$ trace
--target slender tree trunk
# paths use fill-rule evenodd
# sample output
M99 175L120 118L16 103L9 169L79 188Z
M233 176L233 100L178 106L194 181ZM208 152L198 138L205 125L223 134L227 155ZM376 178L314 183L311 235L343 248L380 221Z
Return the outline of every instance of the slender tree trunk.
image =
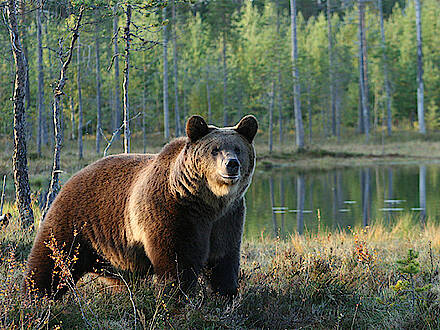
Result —
M417 108L419 127L419 132L426 135L426 131L424 115L424 97L423 62L422 39L421 13L421 5L420 0L415 0L416 14L416 19L417 41L417 86Z
M118 130L117 134L115 139L120 139L120 132L118 129L121 127L121 104L120 90L119 65L118 34L118 25L117 4L115 4L113 8L113 33L114 59L114 101L115 99L114 106L114 118L115 120L113 129L114 131Z
M78 100L78 132L77 136L78 142L78 155L79 159L83 159L83 111L82 107L81 74L81 53L80 42L80 38L78 35L77 58L77 78Z
M62 113L61 104L63 92L67 79L67 70L71 62L73 54L75 43L79 38L79 29L84 7L81 7L77 21L73 30L67 59L63 62L58 82L54 90L54 101L53 105L54 119L54 135L55 141L53 165L50 185L46 202L42 217L43 220L60 189L59 181L60 167L60 155L62 144L62 130L61 121ZM59 53L63 53L61 49Z
M206 88L207 94L208 112L208 123L211 124L212 124L212 115L211 102L210 91L209 76L209 72L210 68L208 62L206 65Z
M167 141L170 137L169 128L169 115L168 92L168 43L167 24L163 28L163 102L164 124L164 137ZM163 19L165 20L167 16L166 11L166 6L163 9Z
M30 94L29 71L29 65L28 61L29 57L28 55L27 40L27 29L28 25L27 18L26 10L27 12L26 4L26 0L20 0L19 3L20 18L19 27L19 34L22 44L22 48L24 57L26 72L25 98L25 105L26 127L27 139L29 140L32 135L32 123L29 119L30 99Z
M367 90L365 85L367 81L365 80L366 76L365 69L366 68L365 61L366 61L365 50L366 48L364 44L365 40L364 34L365 32L365 11L363 0L359 0L358 5L359 3L359 73L360 89L361 95L360 95L362 107L363 126L363 130L366 136L367 142L369 138L369 120L368 99L367 101L368 96L366 92Z
M10 37L15 63L15 83L13 99L14 111L14 147L13 162L14 178L16 193L16 201L22 224L31 225L34 220L33 212L31 207L30 190L28 174L26 136L25 106L24 102L26 85L26 69L24 53L21 47L18 28L16 10L16 5L14 0L8 0L7 4L9 25L10 29Z
M97 103L97 117L96 138L96 154L100 154L101 131L101 84L100 61L100 46L99 37L100 29L97 23L95 26L95 38L96 70L96 83L97 93L96 97Z
M175 136L181 136L180 119L179 105L178 76L178 58L177 43L176 32L177 26L176 11L176 7L175 0L172 0L172 9L173 31L173 58L174 80L175 102L174 106L175 112Z
M75 140L75 114L73 98L71 96L70 98L70 102L71 120L71 140Z
M328 41L329 63L329 76L330 84L329 82L330 94L330 105L331 109L332 127L332 133L335 137L337 135L336 118L335 88L334 69L333 46L333 36L332 32L331 13L331 0L327 0L327 11L328 33Z
M282 78L281 73L281 48L278 49L277 60L278 81L276 89L277 97L278 116L279 132L279 142L281 146L283 143L283 124L282 103L282 99L281 94L282 90L281 79ZM279 0L277 0L276 4L277 6L277 11L276 30L278 41L281 42L280 27L280 7Z
M41 20L42 8L42 4L41 0L38 0L37 5L38 7L36 11L37 38L38 50L38 116L37 139L37 151L40 158L41 156L41 151L43 136L43 130L42 125L43 123L42 116L44 112L44 82L43 59L42 36L42 25Z
M292 54L293 70L292 70L294 86L293 88L294 96L294 103L296 138L296 144L298 149L300 150L304 148L304 131L302 119L300 93L300 88L298 62L297 31L297 25L296 0L290 0L291 18L292 49Z
M311 97L310 98L311 94L310 81L307 86L307 102L308 108L309 132L309 141L310 145L312 143L313 129L312 114Z
M131 5L127 5L125 15L126 13L126 24L124 28L125 52L124 56L125 60L125 65L123 73L124 73L123 90L124 123L124 153L130 153L130 140L129 117L129 100L128 95L129 79L130 57L130 40L131 42L130 31L131 19L132 9Z
M143 152L146 153L147 144L146 131L146 119L145 121L146 113L146 86L143 87L142 102L142 125L143 143Z
M222 49L223 71L223 125L226 126L228 125L228 112L227 114L228 108L227 86L228 75L227 77L227 71L226 54L227 50L226 49L227 45L226 44L226 32L223 32L222 37Z
M273 112L274 108L275 90L275 80L272 80L271 87L270 99L269 110L269 140L268 142L269 152L271 155L273 148Z
M379 13L380 17L381 38L381 42L383 59L383 67L385 82L386 99L387 109L387 133L389 137L392 132L392 123L391 100L391 91L389 78L388 67L388 61L386 51L385 33L384 26L383 9L383 5L382 0L378 0Z
M41 117L41 130L42 128L41 137L41 142L42 146L47 146L48 144L49 135L48 128L47 117L48 119L47 112L47 107L46 107L44 102L44 98L42 99L43 103L43 107ZM49 45L49 36L47 30L47 18L44 23L44 32L45 36L46 44ZM49 77L51 79L52 78L50 73L51 71L49 66ZM50 58L50 50L48 54ZM50 65L51 62L49 60L49 65ZM43 87L43 91L44 93L44 89Z

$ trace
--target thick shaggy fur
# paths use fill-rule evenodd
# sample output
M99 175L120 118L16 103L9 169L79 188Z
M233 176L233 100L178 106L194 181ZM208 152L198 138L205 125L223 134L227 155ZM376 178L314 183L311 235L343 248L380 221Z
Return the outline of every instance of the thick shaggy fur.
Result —
M207 125L200 116L192 116L187 123L187 137L175 139L164 147L159 154L134 154L110 156L91 164L73 176L63 187L51 207L40 227L28 260L24 287L27 292L32 286L38 293L60 296L67 288L59 288L61 269L56 265L53 250L49 248L50 242L56 241L59 249L66 255L77 258L73 265L71 273L75 282L90 271L108 277L115 269L133 272L141 276L155 273L161 279L179 279L184 288L192 287L204 266L209 268L211 286L214 290L226 295L234 295L237 290L241 239L245 213L244 194L250 183L255 164L255 154L252 142L257 130L257 120L252 116L245 116L236 127L222 129ZM230 180L218 175L225 171L225 159L234 158L240 163L239 179Z

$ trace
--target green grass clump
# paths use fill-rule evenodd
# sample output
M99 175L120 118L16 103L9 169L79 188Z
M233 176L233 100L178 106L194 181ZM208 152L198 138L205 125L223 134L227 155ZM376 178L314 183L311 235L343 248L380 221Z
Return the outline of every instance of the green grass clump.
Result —
M408 217L402 218L390 228L379 222L367 228L356 228L337 232L323 231L303 235L295 234L284 240L264 237L243 240L239 295L230 304L223 298L211 293L202 276L198 291L183 302L177 300L173 290L167 290L150 279L128 278L127 285L115 292L110 286L97 280L96 276L87 275L61 301L55 302L45 299L25 299L19 294L25 264L35 233L34 228L24 229L18 219L18 215L13 205L7 203L6 210L13 213L13 218L7 228L2 228L0 235L1 248L0 267L0 328L37 328L41 327L58 328L198 328L314 328L440 328L440 285L439 281L440 249L440 228L428 221L422 226Z

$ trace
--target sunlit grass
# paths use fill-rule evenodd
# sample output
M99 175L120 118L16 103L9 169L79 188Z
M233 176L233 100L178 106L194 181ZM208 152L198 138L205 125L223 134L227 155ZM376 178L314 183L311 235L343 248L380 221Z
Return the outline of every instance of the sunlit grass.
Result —
M439 280L440 252L440 228L429 218L422 224L409 215L399 218L391 225L381 221L374 221L368 228L357 227L332 231L323 227L318 231L307 231L302 235L293 233L285 239L271 237L263 233L258 237L244 239L242 246L241 274L239 294L232 304L206 290L205 278L201 278L200 290L183 304L176 302L172 294L168 294L148 280L129 279L127 288L117 292L108 289L93 276L86 276L75 288L76 293L69 292L60 302L23 299L20 293L24 264L36 232L33 228L24 229L18 219L18 214L14 206L8 202L4 209L13 214L10 224L0 232L1 251L0 264L0 328L29 327L43 327L82 328L89 326L96 328L141 328L217 328L221 327L236 328L365 328L369 327L406 328L438 328L440 315L440 287ZM400 271L398 261L405 259L410 249L418 253L417 261L420 266L411 274ZM414 289L404 286L405 283L414 283Z

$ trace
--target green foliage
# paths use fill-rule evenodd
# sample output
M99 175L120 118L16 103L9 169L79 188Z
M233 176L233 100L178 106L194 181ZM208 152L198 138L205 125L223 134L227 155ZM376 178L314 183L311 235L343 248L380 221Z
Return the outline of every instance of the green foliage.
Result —
M227 50L227 87L228 109L232 125L244 113L254 113L261 120L261 131L267 132L271 83L274 79L281 98L276 100L274 115L275 129L278 124L280 108L285 133L293 132L293 100L289 6L288 1L261 0L240 2L210 1L197 2L177 1L177 21L161 16L161 9L171 3L164 1L129 1L133 6L132 46L129 94L132 114L137 114L142 106L143 90L146 90L147 131L154 132L162 131L163 121L162 89L163 65L161 42L163 25L168 24L169 30L176 28L179 75L178 92L183 122L191 114L199 113L206 116L208 108L207 89L209 84L213 123L218 125L222 122L223 100L222 41L225 37ZM96 134L96 86L94 48L95 25L99 25L101 43L102 119L104 131L110 134L114 129L114 92L115 84L112 65L114 61L112 17L112 7L116 2L78 0L70 3L49 1L44 2L43 33L43 67L45 78L45 126L50 137L52 131L51 122L52 83L58 78L60 67L57 51L60 37L66 50L73 17L81 5L87 7L80 32L84 122L85 133ZM329 111L330 76L327 27L326 2L298 1L298 36L301 101L305 115L310 107L314 132L322 136L329 131L331 119ZM391 86L393 125L408 128L416 119L416 63L415 12L413 1L384 0L386 50ZM334 45L334 73L343 134L357 126L359 101L358 72L358 14L356 6L350 2L334 0L331 7ZM422 22L425 82L426 120L430 131L439 129L440 83L440 60L437 49L440 42L439 25L440 7L437 0L424 0L422 8ZM368 50L369 98L372 114L372 122L379 128L386 112L382 50L377 9L372 1L366 8L366 25ZM3 78L0 84L0 133L10 135L12 131L12 106L11 102L13 74L7 29L0 25L0 69ZM27 117L34 140L37 126L37 49L35 24L27 24L24 29L28 55L31 102ZM76 121L78 104L76 86L77 65L71 65L63 103L66 130L70 130L71 111L69 97L73 97L73 110ZM122 61L123 43L121 38L124 21L123 6L117 10L118 23L119 61ZM174 87L173 71L169 70L169 95L173 95ZM140 122L133 122L134 133L140 129ZM174 125L174 112L170 111L170 124ZM172 64L173 49L169 46L169 59ZM29 10L26 19L30 22L34 20ZM170 110L174 107L174 97L170 97ZM76 64L76 51L72 62Z

